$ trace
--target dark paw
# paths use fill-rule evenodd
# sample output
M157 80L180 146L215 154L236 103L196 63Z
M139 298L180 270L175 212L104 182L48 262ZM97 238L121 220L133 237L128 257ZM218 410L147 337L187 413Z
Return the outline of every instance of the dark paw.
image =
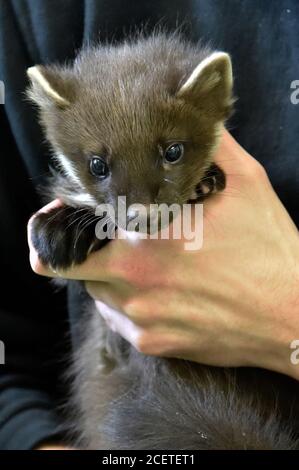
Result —
M75 209L71 207L64 206L52 209L49 213L39 213L33 220L32 225L32 242L43 264L49 265L54 269L66 269L70 267L74 264L80 264L85 260L91 248L95 249L100 247L99 242L95 237L95 225L97 221L93 213L87 210Z
M226 184L226 178L224 173L220 167L213 163L207 171L201 181L196 188L196 192L199 199L202 200L210 195L223 190Z

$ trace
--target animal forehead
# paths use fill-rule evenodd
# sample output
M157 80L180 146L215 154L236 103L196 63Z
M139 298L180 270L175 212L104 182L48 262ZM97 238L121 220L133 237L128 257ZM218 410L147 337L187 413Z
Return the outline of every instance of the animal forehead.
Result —
M89 95L85 98L82 96L72 113L75 117L69 116L74 126L79 127L78 131L87 138L98 136L99 139L103 138L114 141L149 142L155 137L161 134L164 129L166 132L168 127L173 127L173 122L177 114L171 103L163 102L161 100L135 99L131 97L126 100L119 100L115 97L106 95L106 97Z
M131 91L118 89L112 91L109 87L105 90L96 90L92 93L89 91L81 95L78 105L79 109L83 109L89 113L97 113L99 118L107 119L108 121L123 122L128 118L131 120L138 119L157 120L162 113L164 115L169 113L171 105L170 100L162 94L153 92L149 93L139 93L134 90Z

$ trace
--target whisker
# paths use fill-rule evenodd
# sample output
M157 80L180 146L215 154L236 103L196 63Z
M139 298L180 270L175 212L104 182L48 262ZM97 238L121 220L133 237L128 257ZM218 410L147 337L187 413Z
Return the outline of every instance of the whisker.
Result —
M175 182L167 178L162 179L166 182L173 184L175 184Z
M82 216L76 228L76 238L78 235L78 233L83 224L83 227L85 223L95 216L90 214L84 214L86 215ZM80 233L80 235L82 231L81 229Z
M44 227L47 227L57 216L61 215L62 212L66 210L66 207L62 207L62 208L48 219L47 222Z
M72 225L78 221L79 221L78 226L79 227L82 222L88 217L92 214L89 213L87 214L85 214L81 215L77 218L69 223L67 227L64 229L66 230L72 226Z
M85 222L82 228L78 234L74 243L73 248L75 250L80 237L83 231L89 226L96 221L96 219L93 215L87 222Z
M85 208L81 208L74 210L76 211L71 213L66 217L69 218L78 213L83 211L87 211L88 210L84 207Z

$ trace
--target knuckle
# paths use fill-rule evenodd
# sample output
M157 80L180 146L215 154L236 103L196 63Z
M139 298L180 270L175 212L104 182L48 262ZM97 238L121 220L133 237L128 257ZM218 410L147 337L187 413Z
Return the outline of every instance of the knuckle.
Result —
M256 180L262 180L266 178L267 178L266 170L265 169L262 165L261 163L254 159L252 159L248 165L248 173L250 177L255 179Z
M152 335L146 332L142 332L136 339L134 345L138 352L139 352L146 355L154 355L154 348L152 347L153 341Z
M161 357L166 356L172 349L168 347L165 343L165 339L163 334L156 332L154 334L152 330L144 330L139 335L135 342L135 348L141 353L146 355L157 356Z
M126 314L130 319L132 321L135 323L140 324L145 324L147 320L149 317L149 308L147 303L144 299L135 297L135 298L127 300L124 305L124 310Z
M140 307L140 302L139 302L135 300L130 300L125 303L124 308L125 312L127 315L133 322L141 318L142 316L142 311Z

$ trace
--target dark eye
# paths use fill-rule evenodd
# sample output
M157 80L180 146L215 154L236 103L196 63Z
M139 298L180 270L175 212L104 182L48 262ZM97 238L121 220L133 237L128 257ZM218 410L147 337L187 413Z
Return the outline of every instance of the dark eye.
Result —
M91 174L98 178L103 179L105 179L109 174L109 168L107 164L103 158L99 157L92 157L90 160L90 170Z
M176 144L171 144L165 151L164 156L165 162L173 164L179 161L182 157L184 153L184 145L181 143L174 143Z

